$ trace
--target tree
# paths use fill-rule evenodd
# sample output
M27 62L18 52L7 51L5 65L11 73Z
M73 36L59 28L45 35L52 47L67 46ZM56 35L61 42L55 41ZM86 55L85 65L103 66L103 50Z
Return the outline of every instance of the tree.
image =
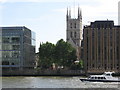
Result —
M55 45L51 43L47 42L45 43L41 44L43 45L40 44L39 53L39 58L40 56L39 62L39 66L42 68L49 68L52 64L54 61L54 51Z
M59 64L57 65L62 65L67 67L71 67L69 66L75 61L77 57L76 56L76 50L71 46L72 45L66 42L62 39L58 41L55 48L55 58L57 61L55 62Z
M62 66L69 68L74 62L77 58L76 55L76 49L71 46L71 44L70 44L67 42L66 42L62 39L60 40L56 43L56 45L53 44L48 42L41 44L40 43L39 54L39 58L40 56L39 61L39 65L40 67L45 69L50 68L53 63L55 63L55 65Z

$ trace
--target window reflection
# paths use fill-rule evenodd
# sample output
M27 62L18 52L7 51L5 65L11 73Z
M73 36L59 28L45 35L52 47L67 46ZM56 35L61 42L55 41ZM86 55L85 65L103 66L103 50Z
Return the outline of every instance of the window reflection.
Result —
M33 46L37 45L36 44L35 37L35 33L31 31L31 41Z

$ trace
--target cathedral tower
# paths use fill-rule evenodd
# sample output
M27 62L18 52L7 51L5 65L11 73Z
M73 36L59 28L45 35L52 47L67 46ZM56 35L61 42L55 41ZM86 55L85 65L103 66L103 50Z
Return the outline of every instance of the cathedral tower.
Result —
M66 26L67 30L66 33L67 35L66 40L67 38L67 42L69 42L72 46L76 48L81 46L81 42L82 32L82 14L80 9L78 6L78 17L76 18L71 18L71 10L70 9L68 10L67 8L66 22L67 20L67 28Z
M67 24L65 25L67 25L66 30L66 36L67 42L69 42L75 49L76 47L77 53L78 55L80 51L81 42L82 34L82 14L80 9L78 6L78 17L76 18L71 18L71 9L68 9L67 7L67 11L66 20Z

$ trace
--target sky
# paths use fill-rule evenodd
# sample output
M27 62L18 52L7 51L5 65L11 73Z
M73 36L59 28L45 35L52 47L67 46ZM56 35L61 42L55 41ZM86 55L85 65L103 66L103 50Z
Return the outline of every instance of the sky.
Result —
M67 7L71 8L72 18L77 18L77 8L80 7L82 11L82 22L83 26L85 25L89 25L91 21L92 22L93 22L97 20L113 20L116 26L117 24L118 26L118 4L119 0L0 0L0 26L25 26L36 33L36 52L38 52L38 50L40 43L50 42L55 44L58 40L63 39L66 41L66 17Z

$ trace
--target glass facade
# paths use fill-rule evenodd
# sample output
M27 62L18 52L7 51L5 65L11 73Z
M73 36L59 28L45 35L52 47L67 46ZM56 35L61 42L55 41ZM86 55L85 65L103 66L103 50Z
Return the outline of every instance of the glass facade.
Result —
M35 34L34 32L34 39L31 37L33 37L32 35L32 31L25 27L2 27L2 67L28 67L26 68L30 67L34 67L35 63L34 65L35 59L35 43L34 44L33 46L32 44L33 40L35 42Z
M35 36L35 32L31 32L31 37L32 35L31 41L32 39L31 43L32 41L32 46L35 46L36 44L35 39L36 41Z
M2 65L2 28L0 28L0 65ZM0 75L2 73L2 69L0 67L0 72L1 70Z

